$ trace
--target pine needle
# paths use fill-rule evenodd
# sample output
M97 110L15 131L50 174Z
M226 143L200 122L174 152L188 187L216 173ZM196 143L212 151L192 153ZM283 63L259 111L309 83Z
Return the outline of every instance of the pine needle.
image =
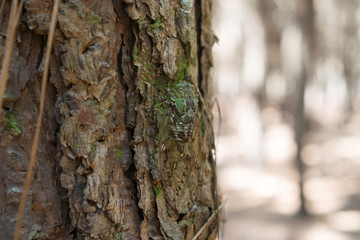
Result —
M0 17L1 17L5 6L6 0L3 0L0 8Z
M59 6L59 0L54 1L53 9L51 17L50 27L48 37L46 50L45 61L42 79L40 104L39 113L36 129L29 162L26 178L19 206L17 219L14 237L14 240L18 240L20 236L20 230L27 196L30 186L33 174L33 168L34 168L38 144L44 110L46 91L46 87L48 75L49 63L56 24L56 18Z
M196 240L201 234L203 231L212 220L221 210L227 201L227 199L225 199L222 203L213 213L208 219L207 221L196 234L192 239L192 240Z
M6 88L6 84L8 79L8 74L10 63L12 50L13 48L14 40L17 24L16 18L18 7L18 0L13 0L12 3L11 7L9 20L7 29L5 45L5 52L3 57L1 73L0 74L0 109L2 106L3 100L3 96ZM2 1L5 2L5 0Z

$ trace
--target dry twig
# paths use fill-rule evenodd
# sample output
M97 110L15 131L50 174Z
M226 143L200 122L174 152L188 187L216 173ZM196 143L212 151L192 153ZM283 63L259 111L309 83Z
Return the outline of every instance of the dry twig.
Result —
M202 232L212 220L221 210L225 204L227 200L226 198L222 203L213 213L208 219L207 221L196 234L192 239L192 240L196 240L200 235Z
M38 143L44 111L46 88L48 73L50 56L52 47L53 39L55 30L56 18L59 6L59 0L54 1L53 9L51 17L50 27L48 37L46 50L45 61L42 79L39 113L34 139L31 151L30 159L29 163L25 182L19 206L17 219L15 231L14 240L18 240L20 236L20 229L26 201L27 196L30 186L32 178L33 173L33 169L35 164L36 155Z
M6 0L3 0L0 8L0 17L1 17L4 9Z
M18 0L13 0L12 3L10 13L9 21L7 29L5 45L5 51L2 62L2 67L0 75L0 109L1 109L3 101L3 96L6 88L6 84L8 79L8 74L10 63L12 50L13 48L14 40L17 24L16 18L18 7Z

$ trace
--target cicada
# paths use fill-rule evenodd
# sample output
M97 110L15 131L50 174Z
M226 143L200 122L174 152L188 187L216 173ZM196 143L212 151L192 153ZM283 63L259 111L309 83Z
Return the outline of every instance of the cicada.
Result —
M169 94L170 98L168 102L168 111L167 115L169 118L169 131L173 138L177 141L179 145L183 145L188 142L192 139L194 129L196 121L196 116L198 107L199 97L194 85L190 83L185 81L181 81L173 88L169 89Z

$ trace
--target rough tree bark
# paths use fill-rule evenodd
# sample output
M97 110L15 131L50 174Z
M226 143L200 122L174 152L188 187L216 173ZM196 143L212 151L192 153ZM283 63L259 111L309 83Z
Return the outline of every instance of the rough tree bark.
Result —
M213 43L213 35L211 29L211 1L205 0L157 0L69 0L61 2L51 62L45 114L32 185L27 200L25 214L22 226L22 239L191 239L207 220L217 207L216 183L213 139L208 108L211 97L211 80L209 72L212 63L210 50ZM52 0L26 0L17 34L0 125L0 234L3 239L12 239L19 201L25 177L36 119L45 46L52 6ZM180 142L170 134L171 115L185 105L196 105L193 137L186 142ZM213 219L198 239L215 239L218 231L217 219ZM178 85L185 82L196 84L192 94L201 98L187 99ZM4 43L10 2L7 0L1 22L1 47ZM179 92L182 99L175 98Z

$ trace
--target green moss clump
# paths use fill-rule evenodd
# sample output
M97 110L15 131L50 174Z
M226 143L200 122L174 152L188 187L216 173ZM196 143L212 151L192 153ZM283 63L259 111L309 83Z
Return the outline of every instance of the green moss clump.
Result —
M116 228L116 231L114 233L112 238L110 239L113 240L119 240L123 239L123 231L122 233L124 226L125 225L121 224Z
M159 19L156 19L154 23L150 25L151 30L152 29L154 29L158 28L163 27L164 23Z
M123 157L123 155L121 151L118 147L116 147L115 152L116 155L121 158Z
M22 132L18 126L17 118L15 113L13 112L9 113L8 112L5 116L8 120L8 129L10 130L10 134L14 136L18 136Z
M115 232L111 240L118 240L122 239L122 232Z
M133 52L133 56L134 62L137 62L138 58L138 48L135 46L134 45Z
M39 233L41 230L41 226L35 223L35 225L34 223L31 227L31 230L29 234L28 233L28 238L26 239L35 239L39 237Z
M179 81L184 81L187 76L187 70L189 66L189 64L188 60L184 57L177 59L177 67L178 67L177 71L174 76L176 83L181 82Z
M87 22L88 24L92 26L98 23L102 22L102 20L101 16L100 16L92 11L91 12L87 17L86 16Z
M154 186L154 190L157 197L158 196L163 195L164 191L165 190L160 187Z
M183 223L187 226L189 226L193 223L192 218L189 218L185 220L184 221Z

